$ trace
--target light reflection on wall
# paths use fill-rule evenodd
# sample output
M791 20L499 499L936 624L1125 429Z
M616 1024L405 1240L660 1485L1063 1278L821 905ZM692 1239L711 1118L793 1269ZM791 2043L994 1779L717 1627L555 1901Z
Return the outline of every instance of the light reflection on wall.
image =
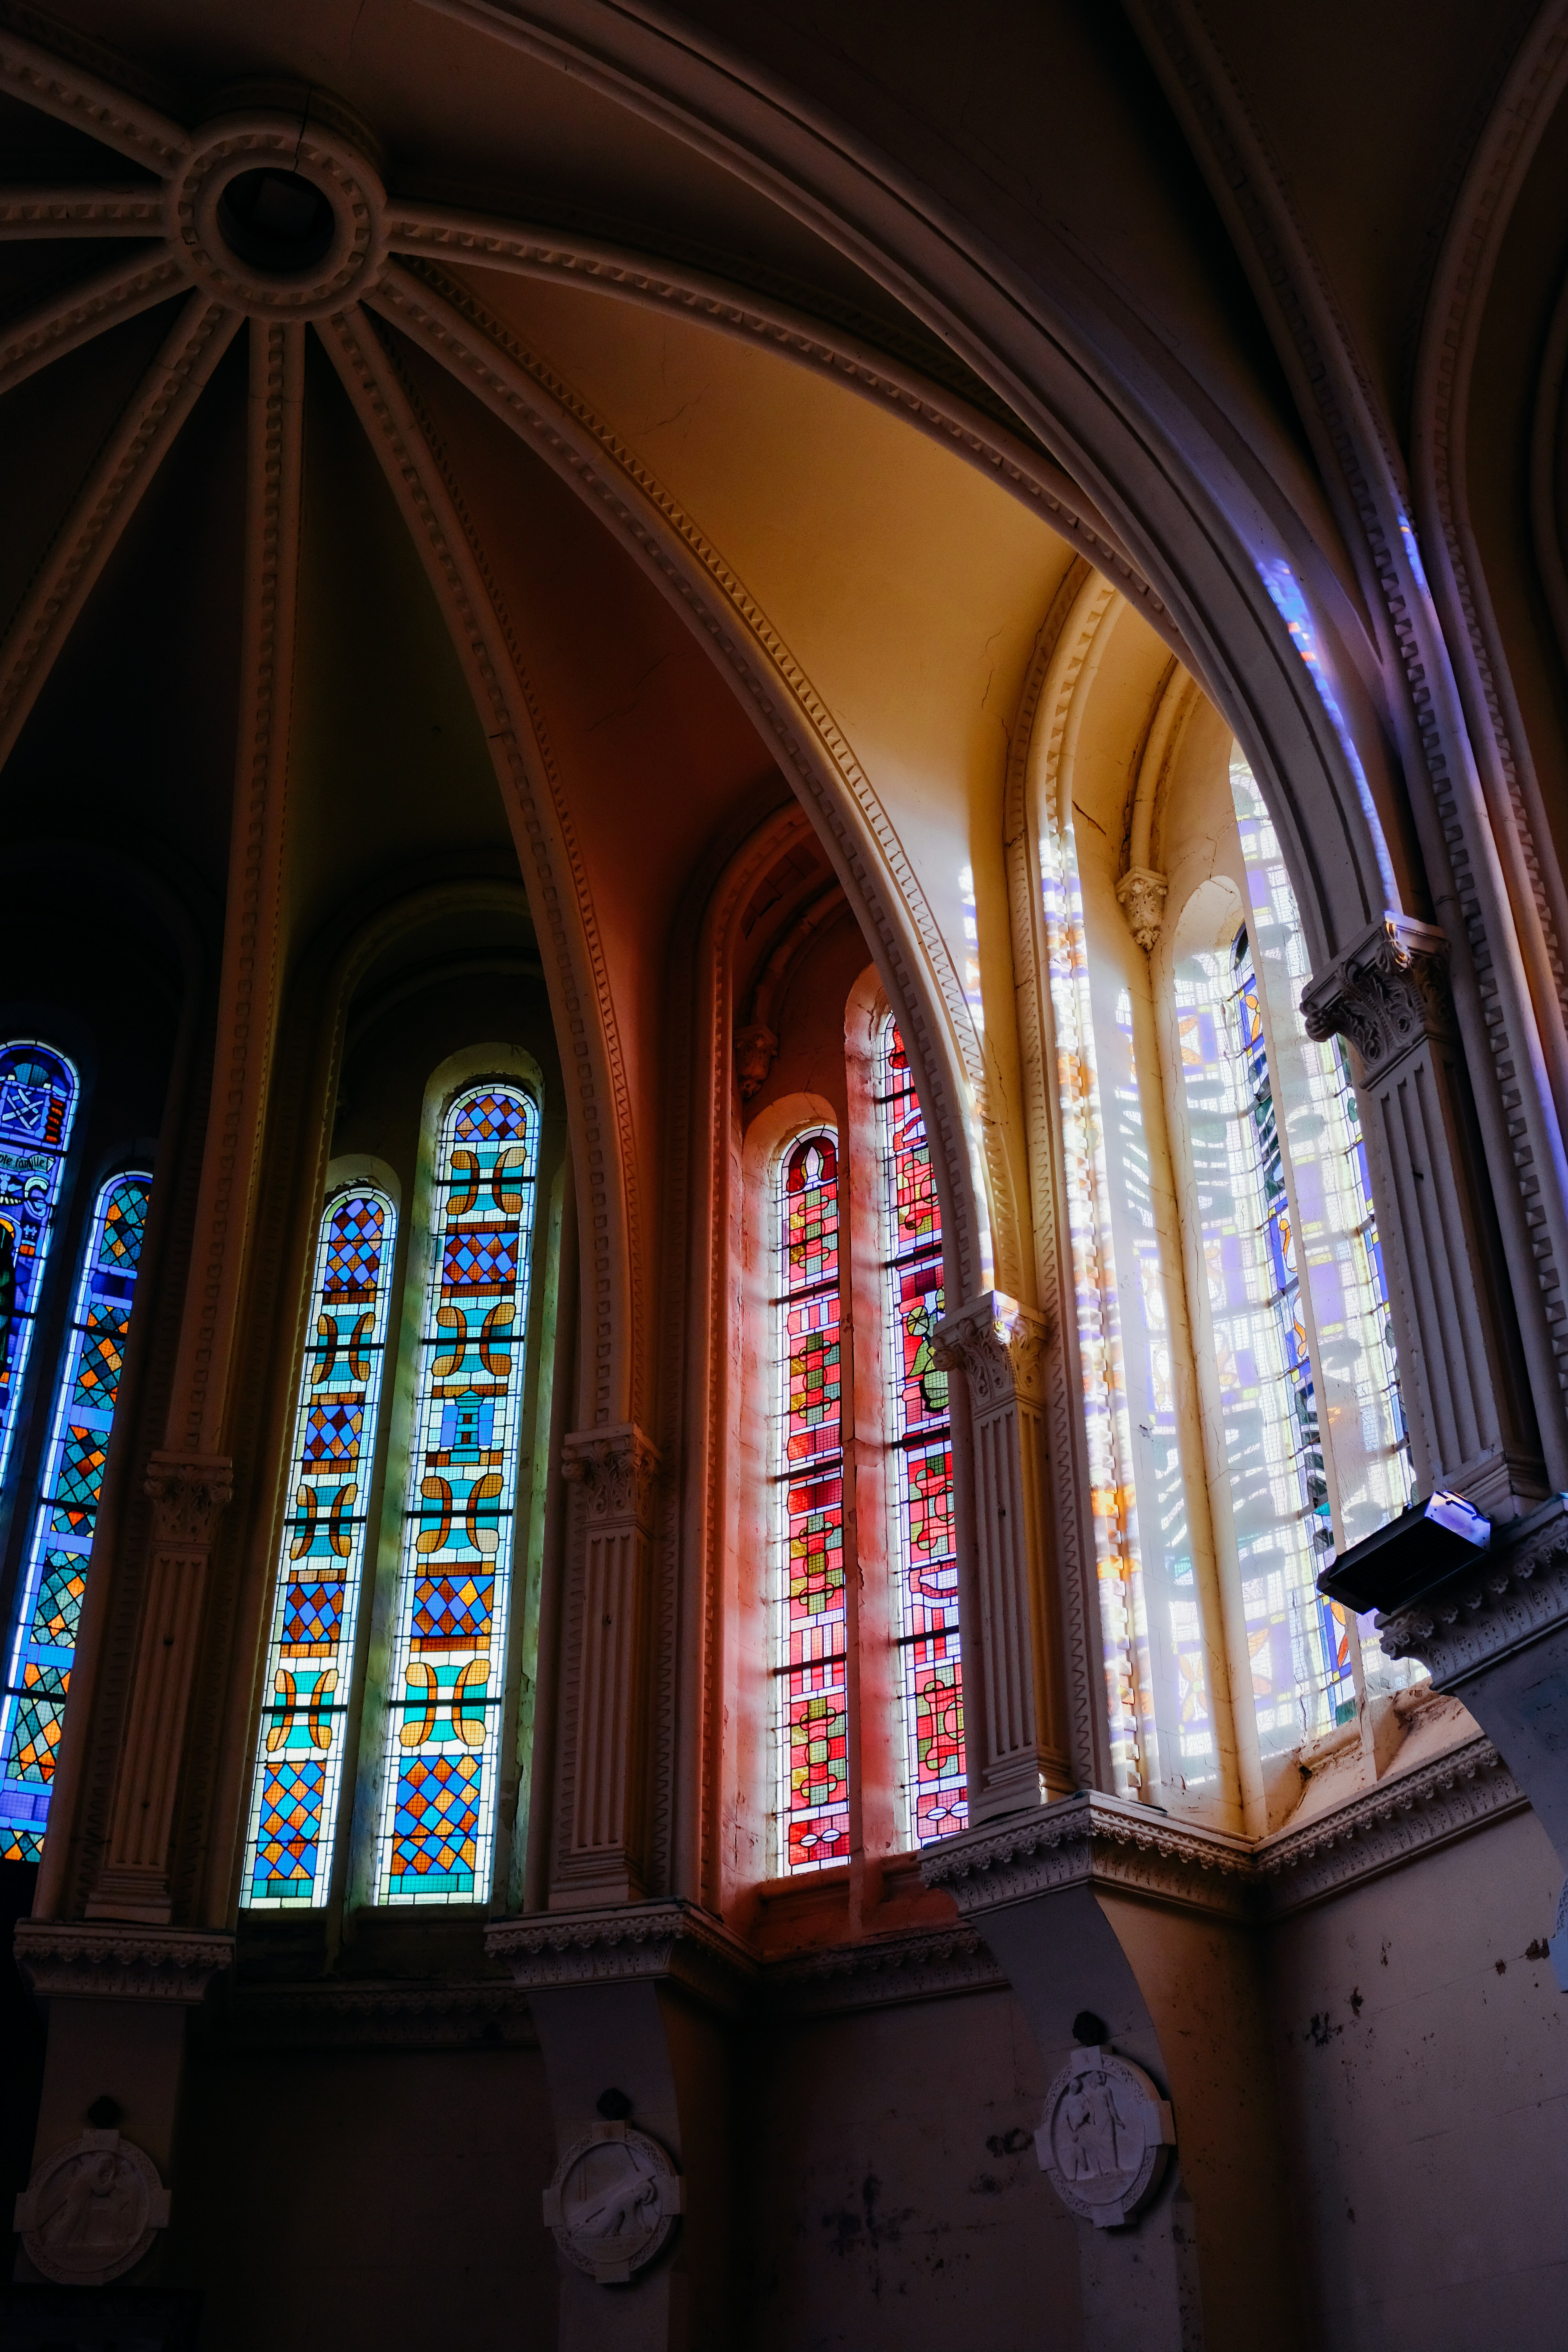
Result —
M1152 1658L1143 1678L1159 1727L1161 1762L1167 1783L1185 1792L1215 1777L1217 1761L1202 1618L1194 1573L1179 1443L1171 1330L1146 1130L1139 1087L1131 991L1123 985L1116 994L1113 1032L1104 1038L1105 1096L1113 1105L1106 1151L1112 1210L1123 1265L1137 1271L1135 1299L1123 1331L1124 1372L1135 1477L1144 1503L1141 1525L1143 1581Z
M1356 1544L1405 1507L1414 1493L1414 1476L1395 1362L1387 1290L1375 1221L1366 1148L1342 1040L1316 1044L1308 1038L1300 1010L1300 995L1310 974L1299 914L1273 825L1245 760L1236 751L1229 774L1250 898L1249 929L1264 1000L1283 1158L1294 1200L1298 1242L1305 1270L1306 1319L1315 1369L1334 1550ZM1375 1693L1424 1678L1423 1668L1384 1659L1369 1617L1361 1622L1360 1645L1367 1688ZM1350 1651L1349 1630L1337 1609L1333 1620L1333 1646ZM1348 1662L1340 1700L1351 1690Z
M1104 1653L1112 1770L1118 1793L1153 1792L1160 1778L1159 1740L1150 1698L1152 1687L1148 1622L1131 1456L1131 1435L1100 1097L1096 1065L1082 898L1071 818L1061 824L1047 811L1041 838L1041 886L1063 1125L1066 1175Z

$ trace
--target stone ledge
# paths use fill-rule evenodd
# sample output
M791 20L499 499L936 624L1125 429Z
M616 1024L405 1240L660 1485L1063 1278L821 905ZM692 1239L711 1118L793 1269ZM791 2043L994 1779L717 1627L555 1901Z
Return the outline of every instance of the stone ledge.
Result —
M763 1967L763 1991L771 2008L783 2016L816 2016L939 1999L974 1991L1005 1989L1007 1981L976 1929L959 1924L950 1927L894 1933L769 1960Z
M1415 1656L1427 1665L1435 1683L1445 1691L1462 1683L1467 1676L1504 1658L1568 1621L1568 1499L1558 1495L1524 1520L1497 1527L1481 1561L1422 1595L1419 1600L1379 1617L1378 1631L1384 1652L1394 1658Z
M716 1919L689 1902L676 1900L531 1916L495 1922L485 1929L486 1955L510 1968L515 1985L528 1992L596 1982L668 1979L719 2009L734 2012L743 2006L758 1978L758 1964L746 1947Z
M233 1967L235 1938L227 1934L90 1921L51 1921L28 1919L16 1922L14 1948L18 1966L34 1993L41 1998L101 1998L200 2004L217 1976Z
M537 2041L526 1996L515 1984L493 1981L446 1983L328 1980L310 1985L233 1985L214 2026L224 2041L246 2048L319 2048L322 2047L456 2049L483 2047L536 2048Z
M1242 1839L1183 1824L1125 1800L1082 1791L1071 1798L983 1825L930 1850L921 1864L926 1885L947 1889L966 1916L1049 1892L1083 1885L1147 1895L1182 1907L1240 1917L1249 1916L1253 1851Z
M1289 1916L1527 1807L1528 1800L1489 1738L1478 1737L1426 1765L1393 1776L1298 1831L1283 1830L1258 1845L1255 1862L1269 1916Z

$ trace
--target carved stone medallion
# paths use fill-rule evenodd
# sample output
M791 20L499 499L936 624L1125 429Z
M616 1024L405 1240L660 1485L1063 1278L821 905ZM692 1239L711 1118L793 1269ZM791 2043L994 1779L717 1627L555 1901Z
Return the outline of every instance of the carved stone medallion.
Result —
M682 2182L670 2158L654 2139L623 2123L599 2124L566 2151L543 2195L543 2217L563 2253L575 2266L601 2284L625 2283L654 2259L665 2244L682 2209Z
M64 2284L91 2285L105 2284L131 2269L151 2249L156 2231L168 2225L170 2199L149 2156L112 2130L89 2130L44 2160L16 2203L15 2223L29 2260L45 2277Z
M1150 2077L1135 2064L1102 2046L1076 2048L1049 2087L1036 2139L1037 2158L1070 2212L1101 2228L1118 2226L1132 2219L1157 2189L1174 2144L1173 2112Z

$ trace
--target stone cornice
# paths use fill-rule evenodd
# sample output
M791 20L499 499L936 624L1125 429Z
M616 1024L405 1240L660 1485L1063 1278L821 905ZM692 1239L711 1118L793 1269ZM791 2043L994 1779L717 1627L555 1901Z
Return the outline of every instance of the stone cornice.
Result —
M746 1948L716 1919L689 1903L677 1900L510 1918L486 1927L487 1956L510 1967L516 1985L529 1992L580 1984L647 1979L670 1979L721 2011L738 2011L757 1982L757 1963Z
M514 1983L490 1981L445 1983L328 1980L311 1984L235 1984L224 2004L218 2028L224 2039L249 2047L374 2047L434 2048L483 2046L534 2047L537 2043L526 1996Z
M19 1919L15 1931L15 1956L25 1978L37 1997L101 1998L200 2004L216 1976L233 1966L235 1946L232 1935L97 1922L34 1920Z
M1255 1869L1269 1916L1279 1916L1311 1905L1526 1807L1529 1801L1489 1739L1479 1736L1425 1766L1394 1775L1296 1832L1286 1828L1256 1849Z
M831 2013L1005 1988L1006 1980L976 1929L961 1924L881 1936L768 1960L763 1970L764 1994L771 2007L788 2015Z
M1241 1839L1170 1821L1167 1816L1121 1799L1084 1792L945 1842L922 1859L921 1874L928 1885L946 1888L967 1917L1051 1891L1082 1885L1149 1896L1184 1907L1245 1916L1254 1868L1252 1849Z
M1379 1617L1379 1637L1386 1654L1395 1658L1416 1656L1426 1665L1439 1689L1452 1688L1473 1673L1529 1644L1568 1619L1568 1507L1557 1496L1512 1531L1507 1524L1497 1528L1481 1562L1458 1573L1407 1607Z

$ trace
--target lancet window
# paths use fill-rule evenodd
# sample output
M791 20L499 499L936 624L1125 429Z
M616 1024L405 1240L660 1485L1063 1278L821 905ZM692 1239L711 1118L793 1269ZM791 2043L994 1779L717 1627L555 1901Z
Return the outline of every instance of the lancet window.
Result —
M522 1088L496 1082L469 1087L449 1107L437 1138L422 1317L416 1361L410 1469L404 1515L390 1683L391 1730L377 1837L374 1898L381 1903L467 1904L488 1896L496 1818L539 1134L537 1107Z
M98 1194L80 1264L71 1321L61 1358L0 1711L0 1860L32 1862L40 1859L141 1255L151 1184L149 1174L130 1171L106 1181ZM51 1112L60 1100L51 1061L33 1066L48 1074L22 1083L49 1089L42 1115L47 1134ZM47 1236L46 1229L33 1256L33 1292ZM61 1115L56 1131L69 1128Z
M397 1223L394 1201L374 1184L353 1184L331 1192L324 1208L313 1276L308 1338L295 1422L288 1508L273 1609L245 1867L243 1900L250 1908L321 1907L331 1886L377 1435Z
M5 1480L23 1393L42 1283L51 1243L79 1093L78 1073L65 1056L47 1045L33 1041L16 1041L0 1047L0 1485Z
M892 1527L892 1575L900 1712L899 1763L904 1842L920 1846L968 1825L952 1440L947 1374L936 1361L935 1332L943 1312L942 1222L925 1126L902 1038L889 1018L880 1036L879 1101L884 1212L889 1473L887 1486Z
M823 1129L793 1141L778 1162L773 1213L773 1353L774 1391L771 1419L773 1585L773 1744L775 1761L775 1870L782 1875L820 1868L849 1855L848 1644L844 1542L843 1398L840 1335L840 1219L838 1142L836 1134Z

